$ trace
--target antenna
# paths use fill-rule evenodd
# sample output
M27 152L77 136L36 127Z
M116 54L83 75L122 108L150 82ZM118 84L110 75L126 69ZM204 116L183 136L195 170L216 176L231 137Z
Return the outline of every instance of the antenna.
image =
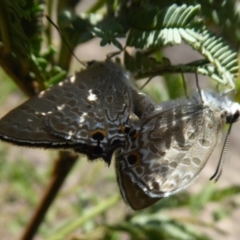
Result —
M215 172L210 179L211 180L215 179L214 180L215 184L219 179L223 171L223 168L226 161L226 155L229 142L229 138L231 129L232 128L232 124L231 123L228 129L226 137L224 143L221 153L219 161Z
M49 22L53 25L58 32L64 42L71 53L77 60L79 63L86 67L87 67L87 64L81 61L74 53L66 40L63 35L59 28L46 13L45 16Z
M157 77L155 75L149 78L148 79L140 88L141 91L154 77Z
M195 72L196 83L198 92L199 92L199 95L200 97L203 104L203 100L201 90L199 84L199 82L197 70Z

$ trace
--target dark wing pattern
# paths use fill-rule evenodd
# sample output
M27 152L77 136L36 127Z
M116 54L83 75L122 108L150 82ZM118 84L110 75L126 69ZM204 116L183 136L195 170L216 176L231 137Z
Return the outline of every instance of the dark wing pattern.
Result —
M129 76L126 71L112 62L108 61L93 64L85 70L80 72L47 90L30 99L17 108L13 110L0 120L0 139L20 145L50 148L71 148L78 152L87 154L90 159L102 157L109 163L114 150L121 145L125 138L125 129L128 128L129 116L132 109L132 104L131 95L133 90L129 84Z

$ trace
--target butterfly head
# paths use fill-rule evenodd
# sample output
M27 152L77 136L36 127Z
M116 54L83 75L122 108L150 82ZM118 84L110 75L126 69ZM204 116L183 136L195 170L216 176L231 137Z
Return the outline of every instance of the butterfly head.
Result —
M225 118L225 122L228 124L231 124L239 120L240 112L240 104L231 100L224 94L219 94L215 92L209 91L201 91L203 105L212 107L213 108L219 109L223 118Z

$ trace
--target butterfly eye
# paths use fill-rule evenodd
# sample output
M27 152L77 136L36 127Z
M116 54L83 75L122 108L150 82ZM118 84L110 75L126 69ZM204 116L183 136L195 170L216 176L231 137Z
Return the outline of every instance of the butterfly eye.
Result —
M233 116L233 120L234 122L238 120L240 113L239 111L236 111Z
M227 118L226 122L230 124L234 123L235 122L239 119L240 112L237 110L237 112L236 110L234 114L229 114L227 117Z

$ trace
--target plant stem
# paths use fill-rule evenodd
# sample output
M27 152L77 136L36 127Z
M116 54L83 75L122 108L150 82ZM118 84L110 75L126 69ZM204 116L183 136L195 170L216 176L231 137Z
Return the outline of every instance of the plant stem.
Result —
M45 193L32 218L32 219L29 223L20 239L23 240L32 240L37 231L44 218L44 217L55 198L65 179L70 171L74 165L78 157L77 155L72 153L73 152L60 152L59 157L55 162L54 171L49 185L45 192Z

